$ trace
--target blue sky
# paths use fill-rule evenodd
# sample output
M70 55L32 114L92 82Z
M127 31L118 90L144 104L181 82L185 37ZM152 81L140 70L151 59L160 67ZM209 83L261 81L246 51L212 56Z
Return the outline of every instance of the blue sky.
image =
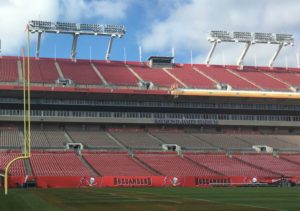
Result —
M125 47L127 60L138 61L138 46L142 46L144 60L151 55L171 56L171 48L175 49L176 63L190 63L190 52L193 51L193 63L203 63L210 47L206 37L209 30L247 31L256 32L291 33L295 35L295 46L283 48L275 66L297 66L296 53L300 51L299 33L300 29L300 0L294 0L171 0L0 0L0 38L2 42L2 55L19 55L20 48L26 45L26 37L24 31L26 21L33 19L82 23L119 24L125 25L128 33L121 39L116 39L114 43L111 56L111 60L123 60ZM56 45L56 57L61 58L69 58L72 36L47 34L43 36L41 48L41 57L54 57L54 49ZM77 57L89 59L90 55L90 47L92 52L92 59L104 59L108 38L103 37L80 36L78 43ZM221 43L217 48L211 63L220 64L234 64L243 48L243 44ZM277 46L256 45L251 47L245 60L246 64L253 65L255 56L258 65L267 65ZM32 37L32 55L34 54L35 36Z

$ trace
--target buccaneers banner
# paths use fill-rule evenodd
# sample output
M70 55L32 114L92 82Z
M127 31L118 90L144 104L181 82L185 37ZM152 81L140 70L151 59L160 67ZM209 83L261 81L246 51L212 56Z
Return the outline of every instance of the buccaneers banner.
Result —
M163 178L165 177L159 176L106 176L102 177L102 187L162 187L163 185Z

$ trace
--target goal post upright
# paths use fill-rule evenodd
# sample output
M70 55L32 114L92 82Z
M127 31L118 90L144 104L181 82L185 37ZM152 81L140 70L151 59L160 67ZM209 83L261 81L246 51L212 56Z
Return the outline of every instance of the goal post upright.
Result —
M24 123L24 138L23 142L24 146L22 154L24 155L17 157L13 159L7 164L5 168L4 181L4 191L6 196L8 193L8 175L9 169L13 163L17 161L22 159L23 160L30 158L31 154L31 118L30 93L31 89L30 88L30 34L27 26L27 80L27 96L26 93L26 68L25 55L24 50L22 51L23 55L23 66L22 70L23 88L23 111L24 119L23 117Z
M27 137L28 135L27 140L28 153L27 155L29 159L31 155L31 92L30 75L30 33L28 27L27 28L27 102L28 106L27 115L27 122L28 126Z

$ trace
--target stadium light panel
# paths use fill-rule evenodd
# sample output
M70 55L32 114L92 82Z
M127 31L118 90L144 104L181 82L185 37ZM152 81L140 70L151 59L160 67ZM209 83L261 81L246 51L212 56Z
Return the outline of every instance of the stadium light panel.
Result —
M103 31L100 25L98 24L80 24L80 31L88 31L96 33L103 33Z
M74 32L79 31L76 24L75 23L71 23L57 22L56 25L56 29L61 31L68 32Z
M233 41L233 37L231 32L225 31L211 31L209 35L208 39L210 42L214 42L218 40L223 41Z
M237 42L243 42L241 41L247 42L251 42L252 40L252 34L249 32L233 32L233 36L236 41L237 39Z
M276 41L278 42L282 42L286 45L293 45L294 43L294 39L293 35L289 34L276 34Z
M254 33L254 40L258 43L270 43L270 44L275 42L277 40L274 37L272 33Z
M48 30L52 30L56 27L55 26L52 22L44 21L31 21L29 25L29 29L37 31L40 30L44 31Z

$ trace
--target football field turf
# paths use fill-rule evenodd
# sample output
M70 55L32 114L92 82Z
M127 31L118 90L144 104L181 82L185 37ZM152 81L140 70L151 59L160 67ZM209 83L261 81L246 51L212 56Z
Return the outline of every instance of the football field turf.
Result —
M0 195L0 211L7 211L13 210L20 211L35 210L39 211L58 210L83 210L87 211L92 210L116 210L120 211L127 210L139 210L144 211L149 210L153 211L160 210L172 211L181 210L208 210L215 211L224 210L233 211L238 210L245 211L282 210L293 211L300 210L300 188L204 188L110 188L103 188L99 189L89 188L83 188L81 189L10 189L8 196L5 196L3 190Z

